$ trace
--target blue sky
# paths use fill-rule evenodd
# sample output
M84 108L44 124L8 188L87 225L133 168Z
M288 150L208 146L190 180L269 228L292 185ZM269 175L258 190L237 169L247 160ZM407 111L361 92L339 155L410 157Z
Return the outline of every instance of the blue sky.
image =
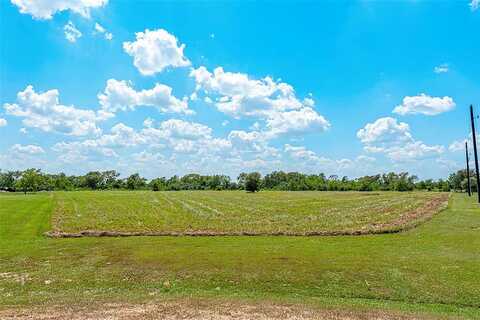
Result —
M471 103L480 108L480 44L477 31L480 25L480 5L478 1L316 1L294 2L190 1L186 2L81 0L11 0L0 3L0 169L21 169L34 166L50 172L83 173L90 170L116 169L126 175L137 171L150 178L192 172L237 174L243 171L293 170L306 172L356 176L387 171L409 171L423 178L441 178L464 166L462 143L468 136L467 107Z

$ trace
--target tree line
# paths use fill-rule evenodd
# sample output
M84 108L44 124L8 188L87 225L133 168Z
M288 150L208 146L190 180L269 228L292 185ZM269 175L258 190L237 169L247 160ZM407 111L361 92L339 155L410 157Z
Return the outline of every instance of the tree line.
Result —
M44 173L39 169L32 168L22 171L0 171L0 190L14 192L28 192L62 190L107 190L114 189L137 190L169 191L180 190L244 190L253 192L261 190L308 191L407 191L417 190L438 191L465 191L467 187L467 170L460 170L452 174L446 179L431 180L433 179L421 180L407 172L379 174L351 179L345 176L341 178L335 175L326 176L325 174L305 174L297 172L274 171L264 176L257 172L241 173L234 182L228 175L212 175L188 174L183 176L161 177L149 180L136 173L124 178L120 178L120 173L114 170L100 171L91 171L84 175L67 175L63 173L55 174ZM477 190L473 170L470 174L472 190Z

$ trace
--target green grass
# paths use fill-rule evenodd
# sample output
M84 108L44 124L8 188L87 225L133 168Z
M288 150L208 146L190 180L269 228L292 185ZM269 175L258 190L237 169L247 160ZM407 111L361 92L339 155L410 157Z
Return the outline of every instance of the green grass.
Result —
M420 211L428 204L441 198L446 201L447 194L414 192L408 193L393 192L373 193L347 192L262 192L258 193L205 191L187 192L140 192L65 192L55 194L56 208L54 215L54 229L65 232L77 232L85 230L93 230L135 232L163 232L260 233L267 234L283 232L300 234L316 232L343 232L399 229L422 220L429 210L411 219L407 213Z
M467 318L480 318L480 210L473 200L459 194L452 195L449 207L421 226L403 233L382 235L325 237L147 237L56 239L45 238L42 234L51 228L49 224L56 197L61 195L40 193L33 195L0 195L0 306L25 306L43 304L85 304L97 301L122 302L141 302L187 296L228 299L276 300L308 304L323 308L384 309Z

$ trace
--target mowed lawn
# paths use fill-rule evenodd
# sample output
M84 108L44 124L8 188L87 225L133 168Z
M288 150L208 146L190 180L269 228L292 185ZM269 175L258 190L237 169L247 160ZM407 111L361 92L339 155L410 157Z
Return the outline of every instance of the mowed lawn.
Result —
M247 193L243 191L200 191L162 192L140 191L136 192L122 191L103 191L101 192L63 192L54 194L55 207L53 217L53 230L64 232L79 232L87 230L135 232L144 232L229 234L316 234L391 231L397 230L422 222L447 205L448 193L404 192L273 192Z
M359 236L309 237L268 236L246 237L152 237L55 239L45 237L43 233L51 229L51 219L58 197L66 197L62 194L39 193L25 196L21 195L0 194L0 308L61 305L67 307L105 302L151 302L188 297L228 300L273 301L304 304L318 308L346 309L351 310L382 309L438 317L480 318L480 210L474 199L460 194L452 194L448 208L416 228L402 233Z

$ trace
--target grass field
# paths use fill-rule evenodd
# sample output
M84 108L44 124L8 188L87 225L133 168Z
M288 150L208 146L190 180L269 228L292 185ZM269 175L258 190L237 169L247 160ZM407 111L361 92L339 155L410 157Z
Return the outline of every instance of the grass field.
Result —
M106 231L215 234L297 234L362 233L400 230L423 221L446 205L449 194L418 192L405 193L395 192L371 193L351 192L262 192L254 194L241 191L223 192L214 191L178 192L156 192L144 191L138 192L64 192L55 194L55 209L53 219L53 230L73 233L88 230Z
M42 234L52 228L51 219L58 198L67 198L64 194L39 193L34 195L0 195L0 309L63 306L87 306L105 302L129 303L158 302L192 297L217 301L268 301L306 305L313 308L362 311L369 310L384 310L433 317L455 317L480 320L480 210L475 201L460 194L453 194L448 208L414 229L401 233L360 236L312 237L263 236L253 237L145 237L57 239L47 238ZM81 228L89 224L88 220L79 224Z

